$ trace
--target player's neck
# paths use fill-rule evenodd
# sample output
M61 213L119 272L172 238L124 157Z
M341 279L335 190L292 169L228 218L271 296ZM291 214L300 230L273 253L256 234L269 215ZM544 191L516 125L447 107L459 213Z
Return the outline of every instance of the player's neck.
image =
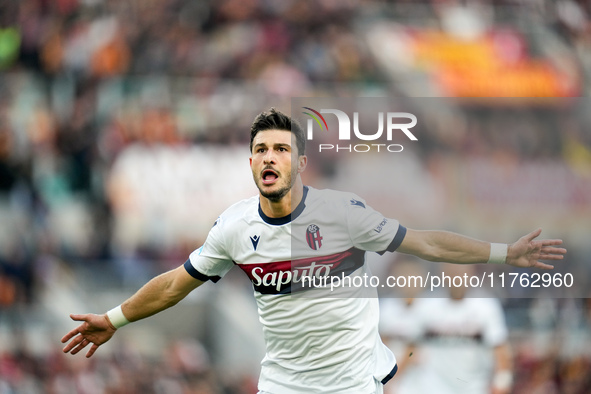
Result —
M293 186L287 194L279 201L271 201L260 194L260 205L262 210L265 215L271 218L281 218L289 215L298 205L303 197L303 184L299 175Z

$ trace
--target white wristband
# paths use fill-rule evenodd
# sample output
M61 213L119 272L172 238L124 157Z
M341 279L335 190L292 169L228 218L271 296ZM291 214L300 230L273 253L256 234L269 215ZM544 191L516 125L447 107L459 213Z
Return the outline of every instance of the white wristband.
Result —
M489 260L486 262L489 264L505 264L507 255L508 248L508 244L498 243L490 243L490 253Z
M113 326L117 329L126 325L130 323L125 316L122 311L121 305L118 306L108 311L106 314L110 321Z
M498 371L494 376L492 384L493 384L493 387L499 390L507 390L511 388L513 383L513 376L511 372L507 370Z

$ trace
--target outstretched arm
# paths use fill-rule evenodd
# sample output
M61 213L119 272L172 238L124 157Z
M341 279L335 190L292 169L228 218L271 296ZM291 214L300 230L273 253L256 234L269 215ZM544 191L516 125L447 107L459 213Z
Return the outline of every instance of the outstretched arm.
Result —
M397 251L417 256L425 260L463 264L487 263L491 255L491 243L474 239L455 233L444 231L421 231L408 229L405 237ZM515 242L507 246L506 264L521 267L534 267L544 269L553 269L552 265L544 263L538 260L561 260L567 249L555 247L562 244L562 240L557 239L545 240L535 240L542 233L540 228L520 238Z
M180 267L155 277L146 284L131 297L120 306L125 319L131 322L139 320L153 315L176 304L204 282L197 280L187 273L184 267ZM66 334L61 341L68 344L63 348L64 353L76 354L92 342L91 346L85 357L91 357L99 347L113 336L116 329L107 315L87 314L77 315L73 314L69 316L74 320L84 322Z

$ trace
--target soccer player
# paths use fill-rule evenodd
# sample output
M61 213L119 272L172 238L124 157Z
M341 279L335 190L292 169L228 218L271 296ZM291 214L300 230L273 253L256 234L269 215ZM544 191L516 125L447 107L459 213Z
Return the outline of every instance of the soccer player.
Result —
M513 377L511 352L508 337L508 332L502 307L498 299L466 297L468 289L464 286L450 288L450 298L386 299L380 309L382 313L380 331L388 337L403 340L398 352L403 357L394 393L401 394L405 393L422 394L432 393L445 394L507 394L511 391ZM453 276L471 272L469 267L462 267L461 271L451 266L444 269L446 274Z
M422 362L420 366L422 373L420 382L424 390L415 393L468 394L508 394L512 386L512 362L507 330L501 304L496 298L468 298L464 297L465 288L453 288L451 298L421 298L418 308L421 327L416 351Z
M272 109L257 116L251 126L250 165L259 195L236 203L221 214L210 231L204 245L192 253L184 264L151 280L121 305L103 314L71 315L72 320L83 322L63 337L62 342L69 342L62 351L76 354L92 343L86 355L90 357L124 325L150 316L174 305L207 280L218 281L236 264L252 281L266 343L266 355L262 361L259 388L261 393L287 394L306 393L382 393L384 384L397 372L394 356L381 341L378 332L378 298L293 296L310 291L304 284L306 278L362 276L368 272L364 260L365 251L408 253L430 261L441 261L463 264L495 262L521 267L553 268L540 260L559 260L567 250L556 247L562 240L534 240L541 233L540 229L522 237L513 244L493 244L446 231L421 231L409 229L375 211L356 195L332 190L318 190L304 185L300 176L307 164L304 133L299 124L280 112Z

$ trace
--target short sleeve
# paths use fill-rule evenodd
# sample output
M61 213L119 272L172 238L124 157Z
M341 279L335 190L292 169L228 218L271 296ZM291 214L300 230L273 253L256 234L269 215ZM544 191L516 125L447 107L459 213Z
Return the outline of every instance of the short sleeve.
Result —
M366 204L364 200L353 194L349 202L347 219L348 223L349 233L354 246L360 249L382 253L386 251L392 252L396 250L403 240L406 233L406 228L400 225L396 219L387 218Z
M221 216L215 223L209 233L204 245L194 251L190 254L189 258L185 264L185 268L189 274L197 279L204 281L211 280L215 283L220 279L232 268L234 264L231 257L227 254L227 248L224 241L224 223Z

